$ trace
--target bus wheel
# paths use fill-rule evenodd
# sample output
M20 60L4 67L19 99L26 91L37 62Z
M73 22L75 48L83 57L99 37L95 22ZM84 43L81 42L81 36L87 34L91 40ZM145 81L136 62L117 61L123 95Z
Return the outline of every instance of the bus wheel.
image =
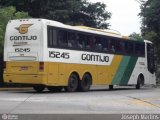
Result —
M109 90L113 90L113 85L109 85Z
M75 92L77 90L78 84L78 78L76 74L72 73L69 78L68 82L68 86L66 87L65 88L66 91L71 92Z
M33 89L37 92L42 92L45 88L45 86L43 85L37 85L33 86Z
M60 86L48 86L47 89L51 92L60 92L62 89L62 87Z
M143 84L144 78L142 75L139 75L137 80L136 89L140 89L141 87L144 83Z
M92 83L92 79L90 75L89 74L85 74L82 79L83 80L79 80L78 89L80 91L85 92L89 91L90 88Z

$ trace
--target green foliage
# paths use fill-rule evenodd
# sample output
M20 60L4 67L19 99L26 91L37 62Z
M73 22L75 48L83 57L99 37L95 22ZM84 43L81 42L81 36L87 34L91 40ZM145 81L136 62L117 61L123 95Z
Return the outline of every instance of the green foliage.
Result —
M150 40L153 42L157 42L153 40L156 38L157 34L156 32L152 31L148 32L146 32L144 36L145 39Z
M140 15L142 18L142 27L141 25L142 36L146 39L151 40L155 45L157 52L157 54L160 60L160 0L146 0L148 1L143 1L143 4L141 6L141 11Z
M110 19L111 15L112 14L107 11L106 10L106 5L102 3L99 2L95 3L91 3L87 0L45 0L1 0L0 4L3 6L8 6L10 5L15 6L17 11L24 11L29 13L29 15L35 18L44 18L58 21L66 24L77 25L83 25L91 27L102 28L108 28L109 25L110 24L105 21L109 19Z
M140 34L133 32L135 33L133 33L129 35L130 39L138 41L142 41L143 39L143 38Z
M160 30L160 1L158 0L149 0L145 2L144 1L141 7L141 12L140 14L142 18L142 33L145 34L147 32L153 31L154 29L154 32L159 32Z
M16 9L13 7L7 7L3 8L0 8L0 53L2 53L4 41L5 32L6 26L9 20L16 19L25 18L29 17L27 13L23 12L16 12Z
M109 25L109 24L105 22L109 19L110 19L111 15L112 14L108 12L104 9L106 9L106 5L102 3L98 2L96 3L92 3L86 2L83 6L81 10L83 14L84 12L86 16L87 14L86 20L85 18L85 23L83 23L87 26L105 29L107 29ZM79 20L81 17L82 16L79 16Z

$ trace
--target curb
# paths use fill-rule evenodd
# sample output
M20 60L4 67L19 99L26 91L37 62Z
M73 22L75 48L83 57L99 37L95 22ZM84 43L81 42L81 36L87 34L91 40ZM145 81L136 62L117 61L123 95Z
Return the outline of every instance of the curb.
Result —
M32 90L34 88L28 87L26 88L0 88L0 91L11 91L24 90Z

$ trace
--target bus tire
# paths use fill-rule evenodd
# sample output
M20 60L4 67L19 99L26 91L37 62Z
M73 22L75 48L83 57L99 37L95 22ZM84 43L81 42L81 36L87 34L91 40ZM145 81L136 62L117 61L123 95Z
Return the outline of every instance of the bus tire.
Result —
M144 83L144 79L143 75L139 75L137 79L136 89L140 89L141 87L141 85L142 87Z
M65 90L68 92L75 92L77 90L78 84L78 76L74 73L72 73L69 78L68 81L68 86L65 87Z
M113 85L109 85L109 90L113 90Z
M33 89L37 92L42 92L45 88L45 86L43 85L37 85L33 86Z
M47 89L51 92L60 92L62 89L62 87L60 86L48 86Z
M89 74L85 74L82 79L83 80L79 80L78 89L80 91L85 92L89 91L90 88L92 83L92 79L90 75Z

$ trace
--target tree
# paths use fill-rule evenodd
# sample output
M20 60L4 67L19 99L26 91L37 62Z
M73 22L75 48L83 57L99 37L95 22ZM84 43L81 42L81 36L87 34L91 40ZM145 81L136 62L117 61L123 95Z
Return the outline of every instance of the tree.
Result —
M99 2L95 3L91 3L86 0L42 0L1 0L0 4L3 6L7 6L12 5L16 7L17 11L24 11L29 13L29 15L35 18L44 18L58 21L66 24L75 25L83 25L91 27L102 28L108 28L109 25L110 24L105 21L109 19L110 19L111 15L112 14L105 10L106 9L106 5L102 3Z
M133 33L129 35L130 39L140 41L144 40L143 39L143 38L140 34L133 32L135 33Z
M7 7L3 8L0 8L0 55L2 53L3 49L4 39L6 26L9 20L16 19L25 18L29 17L27 13L23 12L16 12L16 9L13 7Z
M80 14L83 14L79 16L79 19L81 19L81 16L86 16L86 18L84 18L84 25L92 27L100 28L105 29L107 29L109 25L110 24L105 22L109 19L110 19L111 15L111 13L110 13L106 11L105 12L106 6L106 5L102 3L98 2L96 3L92 3L86 2L82 7Z
M154 43L156 48L157 54L159 60L158 61L160 60L160 1L158 0L146 0L148 1L143 1L143 4L141 6L141 11L140 15L142 18L142 27L141 25L142 36L146 39L150 40Z

